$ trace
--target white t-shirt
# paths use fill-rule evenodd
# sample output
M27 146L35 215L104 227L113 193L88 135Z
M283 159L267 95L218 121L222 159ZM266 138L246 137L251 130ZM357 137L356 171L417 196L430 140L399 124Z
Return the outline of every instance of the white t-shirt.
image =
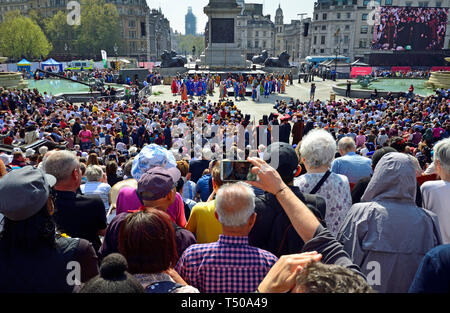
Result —
M444 244L450 244L450 212L449 208L450 198L450 182L441 180L439 181L430 181L426 182L421 186L421 190L423 202L423 208L431 211L437 215L442 238Z

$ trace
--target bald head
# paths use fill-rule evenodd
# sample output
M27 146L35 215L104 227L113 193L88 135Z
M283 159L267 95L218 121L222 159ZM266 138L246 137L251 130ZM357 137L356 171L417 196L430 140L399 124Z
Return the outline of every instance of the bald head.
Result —
M251 217L255 212L255 195L251 186L242 182L231 184L226 184L219 189L216 196L216 202L215 206L218 218L221 223L224 227L241 227L246 225Z
M346 153L355 152L356 150L356 144L352 137L343 137L338 143L338 147L339 151L342 156L348 154Z

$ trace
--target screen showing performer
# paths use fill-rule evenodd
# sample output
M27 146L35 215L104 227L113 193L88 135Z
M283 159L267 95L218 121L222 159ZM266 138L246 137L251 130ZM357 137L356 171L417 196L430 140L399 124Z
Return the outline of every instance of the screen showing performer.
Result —
M446 35L449 8L408 7L381 7L378 25L375 25L374 34L374 39L372 48L375 50L383 50L406 51L410 50L419 51L425 51L440 50L444 49L445 33Z

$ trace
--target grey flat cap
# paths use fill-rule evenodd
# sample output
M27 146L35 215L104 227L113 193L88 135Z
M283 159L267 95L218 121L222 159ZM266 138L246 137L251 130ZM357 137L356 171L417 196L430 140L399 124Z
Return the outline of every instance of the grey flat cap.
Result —
M40 211L44 206L48 199L51 189L56 183L56 179L53 175L46 174L41 170L31 166L27 166L20 169L14 170L9 173L0 179L0 213L12 221L20 221L28 219Z

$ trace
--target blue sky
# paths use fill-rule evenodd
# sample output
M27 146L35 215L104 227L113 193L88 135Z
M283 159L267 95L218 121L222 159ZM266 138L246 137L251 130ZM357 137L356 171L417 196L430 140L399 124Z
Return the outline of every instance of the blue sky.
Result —
M197 32L203 32L207 21L207 17L203 12L203 7L209 3L209 0L147 0L148 5L152 8L157 8L161 7L163 14L168 18L173 29L184 34L185 29L184 22L184 17L187 12L187 7L192 6L193 12L197 17ZM264 12L265 15L270 14L273 21L274 20L275 12L280 3L284 13L285 23L289 23L293 19L298 19L297 14L304 13L308 13L310 18L312 15L315 0L246 0L247 3L265 3Z

